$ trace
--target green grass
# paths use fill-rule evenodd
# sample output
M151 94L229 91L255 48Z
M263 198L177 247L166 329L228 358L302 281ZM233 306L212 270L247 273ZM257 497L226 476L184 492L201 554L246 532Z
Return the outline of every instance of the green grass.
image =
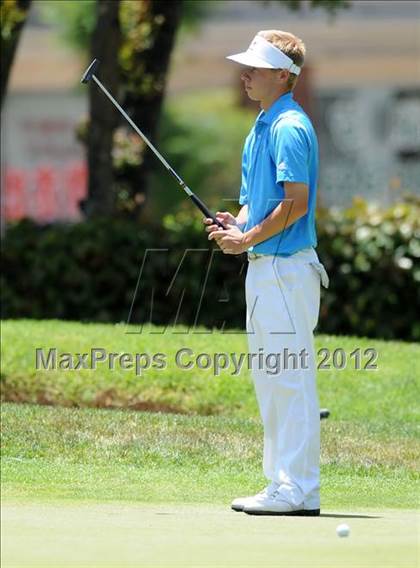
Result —
M130 336L126 331L137 331L139 327L107 324L85 324L69 322L21 320L2 322L2 398L9 401L93 407L126 407L205 415L221 415L241 418L258 417L250 371L244 369L239 376L232 376L232 368L223 371L218 378L209 370L201 370L196 367L188 371L178 368L174 361L177 350L188 347L195 353L247 353L246 336L242 333L189 333L181 327L162 333L164 329L155 327ZM339 347L345 350L349 364L345 370L319 370L318 379L321 405L332 409L332 419L371 423L391 433L394 427L404 435L404 428L419 421L418 407L412 402L417 399L420 383L420 347L414 344L347 337L320 336L316 338L316 349L327 348L332 352ZM167 355L167 368L162 370L151 368L138 376L132 371L118 369L111 371L101 364L96 371L78 370L36 371L35 366L35 351L36 347L57 347L60 352L87 352L93 347L101 347L110 352L144 353L153 354L163 352ZM378 371L356 370L348 355L356 349L375 348L378 354Z
M54 500L58 499L107 501L228 503L234 495L251 493L264 483L261 472L261 429L258 421L237 418L188 416L95 409L69 409L5 403L2 411L3 485L3 498L16 500L41 499ZM417 476L415 459L417 450L413 427L390 439L386 430L372 428L364 424L341 421L322 424L323 448L322 454L323 504L327 507L412 507Z
M125 326L30 320L3 322L2 360L3 403L3 496L12 499L83 499L155 502L227 503L234 495L252 493L264 483L261 472L261 429L251 380L248 370L233 378L228 370L215 378L210 371L182 371L173 362L174 353L182 347L190 347L196 355L201 352L246 352L246 337L242 334L198 333L158 333L162 329L156 328L137 335L127 335ZM351 338L318 336L316 348L343 348L348 354L356 348L374 347L378 353L378 371L364 371L355 369L318 371L321 404L332 408L331 418L322 424L322 476L323 506L410 507L414 500L418 449L416 401L419 377L415 366L420 347L410 344ZM168 361L166 370L150 369L138 378L133 371L113 371L99 367L97 371L35 371L35 347L54 347L64 352L83 352L99 346L114 352L166 352ZM171 410L173 414L90 408L100 406ZM14 404L9 401L39 402L45 405ZM44 404L53 404L85 408L63 408Z
M2 431L2 565L9 567L150 567L175 566L230 567L261 566L377 568L411 568L416 562L415 510L418 484L419 447L416 410L419 346L403 343L319 336L316 348L343 349L348 354L357 347L377 349L379 370L370 372L353 369L318 371L321 402L332 410L331 419L322 422L321 499L324 516L316 518L259 518L229 511L229 502L236 496L254 493L265 484L261 470L262 434L249 371L233 377L226 370L219 378L201 370L183 371L173 363L173 355L183 346L196 352L246 352L246 337L242 334L212 334L160 333L125 334L124 325L96 325L51 321L5 321L2 328L2 398ZM138 378L132 371L110 371L100 366L97 371L35 371L35 348L56 346L62 352L83 352L98 346L114 352L166 352L169 364L165 370L150 369ZM334 529L340 521L350 523L351 537L338 540ZM140 412L132 409L168 410L172 413Z
M232 512L226 507L214 505L162 505L101 503L62 503L56 504L5 504L2 513L2 565L6 568L16 567L71 568L166 568L170 567L185 568L277 568L285 566L292 568L411 568L417 567L416 528L416 515L414 511L381 511L381 513L343 514L330 513L317 518L281 517L253 517ZM346 521L351 527L350 537L345 539L336 538L336 525Z

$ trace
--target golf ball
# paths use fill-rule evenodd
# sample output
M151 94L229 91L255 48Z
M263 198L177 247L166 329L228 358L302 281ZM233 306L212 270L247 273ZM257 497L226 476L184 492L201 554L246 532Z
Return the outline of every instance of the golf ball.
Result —
M350 533L350 529L348 525L344 523L339 525L338 525L336 529L336 532L339 537L348 537Z

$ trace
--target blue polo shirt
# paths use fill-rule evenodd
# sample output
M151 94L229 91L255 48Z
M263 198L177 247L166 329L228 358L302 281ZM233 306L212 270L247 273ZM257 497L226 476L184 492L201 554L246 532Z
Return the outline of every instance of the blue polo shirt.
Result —
M284 181L307 183L309 189L307 213L286 229L249 249L249 252L286 256L308 247L315 247L317 243L315 223L316 196L318 172L318 142L312 123L299 104L294 99L290 91L278 98L267 111L261 111L245 142L242 161L242 182L239 201L241 205L248 204L248 220L244 230L248 230L263 221L278 205L285 198Z

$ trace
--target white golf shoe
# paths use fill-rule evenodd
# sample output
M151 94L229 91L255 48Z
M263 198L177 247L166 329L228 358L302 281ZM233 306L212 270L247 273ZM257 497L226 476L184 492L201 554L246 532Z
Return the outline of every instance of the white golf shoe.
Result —
M277 491L279 486L278 482L272 482L258 494L253 496L243 497L236 498L231 504L231 508L235 511L242 512L248 502L252 503L254 499L268 497Z
M310 508L306 508L304 502L298 505L290 504L278 489L268 494L261 493L252 498L248 498L245 502L242 511L250 515L279 515L302 516L319 516L320 512L320 508L314 509Z

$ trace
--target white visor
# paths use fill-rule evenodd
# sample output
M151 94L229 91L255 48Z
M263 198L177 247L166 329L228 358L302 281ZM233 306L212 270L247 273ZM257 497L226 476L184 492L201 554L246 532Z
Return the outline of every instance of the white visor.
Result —
M291 58L284 53L270 42L261 36L256 35L246 52L232 55L227 57L227 59L234 61L243 65L257 68L280 69L287 69L292 73L298 75L300 74L301 68L294 64Z

